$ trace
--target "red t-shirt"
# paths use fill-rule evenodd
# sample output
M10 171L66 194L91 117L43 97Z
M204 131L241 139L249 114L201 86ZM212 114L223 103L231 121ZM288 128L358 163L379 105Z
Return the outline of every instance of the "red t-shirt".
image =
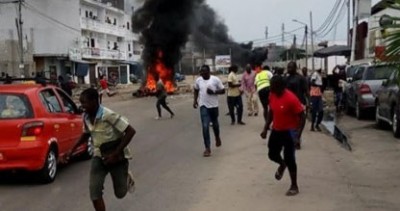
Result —
M107 89L108 87L108 85L106 79L101 79L100 81L100 85L102 89Z
M299 123L299 114L304 111L304 107L296 96L290 90L285 89L283 95L279 97L271 92L269 98L269 104L273 114L273 129L279 131L289 130L296 129Z

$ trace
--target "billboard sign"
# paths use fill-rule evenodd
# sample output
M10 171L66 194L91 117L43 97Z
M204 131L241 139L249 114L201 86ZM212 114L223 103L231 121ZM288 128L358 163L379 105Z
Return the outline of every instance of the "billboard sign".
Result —
M227 68L231 66L231 56L229 55L217 55L215 58L215 63L216 69L223 68Z

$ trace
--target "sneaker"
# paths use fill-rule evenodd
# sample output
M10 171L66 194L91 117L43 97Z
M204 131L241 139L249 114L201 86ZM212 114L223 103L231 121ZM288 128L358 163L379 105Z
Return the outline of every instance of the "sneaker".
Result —
M258 116L258 113L255 113L254 116Z
M171 114L171 118L170 116L171 119L174 118L175 114Z
M161 118L162 117L157 117L159 116L153 118L156 120L160 120Z
M316 125L315 129L318 131L322 131L320 127L318 126L320 125Z
M247 125L243 122L241 121L237 123L240 125Z
M133 193L135 190L135 183L134 178L132 172L128 171L128 176L127 180L128 179L127 183L128 187L128 191L129 193Z
M249 112L248 116L252 116L254 114L250 113Z
M211 150L208 148L204 150L206 151L203 152L203 157L210 157L211 155Z

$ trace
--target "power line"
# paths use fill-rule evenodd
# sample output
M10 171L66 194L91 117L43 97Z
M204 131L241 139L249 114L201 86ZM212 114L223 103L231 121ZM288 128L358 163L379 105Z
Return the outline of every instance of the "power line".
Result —
M319 32L323 30L327 27L329 26L329 25L332 21L334 14L336 14L337 10L338 10L339 6L341 0L336 0L336 1L331 11L327 17L322 25L316 30L314 31Z
M71 30L75 32L81 33L81 30L79 29L77 29L64 23L49 16L39 10L32 5L28 4L29 3L24 2L24 6L31 11L51 21L58 24L59 25Z
M341 7L336 16L335 20L332 25L327 31L319 33L319 34L316 35L320 37L324 37L326 36L342 21L344 17L345 7L346 4L344 2Z

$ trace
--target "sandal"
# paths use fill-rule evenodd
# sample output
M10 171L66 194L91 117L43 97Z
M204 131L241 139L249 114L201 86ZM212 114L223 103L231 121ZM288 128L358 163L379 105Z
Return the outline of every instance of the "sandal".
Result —
M279 181L280 180L281 180L284 174L286 167L286 165L282 165L284 166L279 166L275 174L275 179Z
M298 194L299 193L299 189L297 188L291 188L286 192L286 196L294 196Z

